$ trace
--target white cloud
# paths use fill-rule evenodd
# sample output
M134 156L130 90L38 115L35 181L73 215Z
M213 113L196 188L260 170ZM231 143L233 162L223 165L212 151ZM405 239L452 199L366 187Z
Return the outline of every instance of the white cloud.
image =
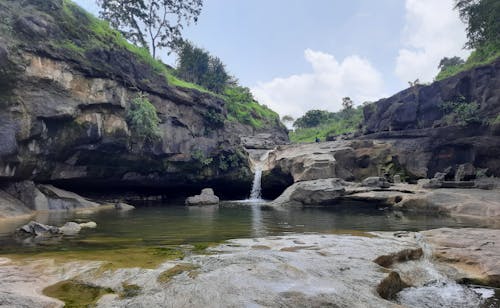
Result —
M425 82L432 81L437 74L439 61L444 57L459 56L463 58L467 57L470 52L462 49L466 41L465 26L460 20L457 11L453 9L454 5L454 0L406 0L406 23L403 33L402 41L404 48L399 50L399 54L396 61L396 66L395 73L403 82L412 81L418 78Z
M360 104L365 101L378 99L382 96L383 80L377 69L373 68L369 61L356 55L348 56L341 62L337 61L333 55L308 49L304 53L305 59L312 65L312 73L305 73L282 78L276 78L268 82L260 82L251 90L260 103L266 104L281 115L291 115L296 118L301 116L307 111L313 109L336 111L341 109L342 97L349 96L355 103Z

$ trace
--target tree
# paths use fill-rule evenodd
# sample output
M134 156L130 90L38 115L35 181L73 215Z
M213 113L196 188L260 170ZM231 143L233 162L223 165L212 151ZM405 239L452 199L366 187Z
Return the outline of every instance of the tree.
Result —
M294 121L294 118L292 116L288 115L284 115L281 119L282 122L286 123L290 123Z
M194 46L190 41L185 41L177 49L178 56L177 65L177 74L183 79L197 84L217 93L222 93L226 85L230 84L233 80L226 71L225 66L221 60L217 57L211 56L208 52L201 48Z
M446 57L445 57L441 59L439 64L438 67L440 70L444 70L450 67L461 65L465 63L465 61L459 57L455 56L450 58Z
M203 76L208 72L209 62L210 55L204 50L195 46L188 41L184 41L180 46L177 52L178 56L177 65L177 74L183 79L200 85L202 84Z
M499 44L500 40L500 1L496 0L455 0L456 2L455 8L458 9L462 21L467 24L467 28L466 28L468 40L466 44L466 48L476 48L482 46L487 43Z
M167 47L171 49L182 39L181 30L192 21L196 22L203 5L202 0L96 0L101 8L100 14L101 18L109 21L111 25L122 33L131 42L149 50L154 58L156 57L157 49Z
M350 97L344 97L342 100L342 104L344 112L345 111L350 110L352 109L354 104Z
M299 128L307 128L319 126L321 124L326 122L330 117L331 113L327 111L319 110L310 110L303 116L297 119L293 124L294 127Z

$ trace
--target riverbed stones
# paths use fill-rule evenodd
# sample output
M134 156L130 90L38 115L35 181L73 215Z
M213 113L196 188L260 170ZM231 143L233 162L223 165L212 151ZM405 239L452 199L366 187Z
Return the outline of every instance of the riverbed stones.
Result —
M197 195L189 197L185 200L185 204L189 206L215 205L219 203L219 199L214 193L213 189L209 188L203 188L200 195Z

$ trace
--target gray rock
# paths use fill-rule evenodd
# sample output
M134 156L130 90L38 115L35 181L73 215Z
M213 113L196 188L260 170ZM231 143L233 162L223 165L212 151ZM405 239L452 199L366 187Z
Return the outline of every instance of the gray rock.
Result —
M119 202L115 204L115 209L122 211L126 211L133 210L136 208L134 206L121 202Z
M399 174L395 174L397 175L394 175L393 180L394 184L400 184L401 182L401 176Z
M202 190L200 195L197 195L189 197L185 200L185 204L189 206L204 205L212 205L217 204L219 203L219 199L214 193L213 189L209 188L206 188Z
M74 235L78 234L81 230L82 229L81 225L75 222L68 222L63 225L63 226L59 228L59 231L65 235Z
M57 235L61 234L61 233L60 229L54 226L45 225L34 221L32 221L27 224L23 226L16 230L18 234L22 235L37 236L46 236Z
M390 183L383 177L368 177L362 181L362 186L371 187L384 188L388 188L390 187Z
M273 206L302 205L318 205L330 203L338 199L338 197L343 196L346 192L347 183L341 179L337 178L333 178L331 179L323 179L298 182L289 187L276 199L270 204Z
M84 228L88 228L92 229L97 228L97 224L95 222L91 221L85 223L81 223L79 224L82 229Z
M464 180L469 180L475 177L476 172L476 168L470 163L465 163L467 164L462 164L457 167L454 178L456 182L458 182Z
M37 185L38 189L46 196L47 200L47 206L49 210L70 210L84 208L94 208L101 206L98 203L90 201L75 193L60 189L55 187L51 185Z

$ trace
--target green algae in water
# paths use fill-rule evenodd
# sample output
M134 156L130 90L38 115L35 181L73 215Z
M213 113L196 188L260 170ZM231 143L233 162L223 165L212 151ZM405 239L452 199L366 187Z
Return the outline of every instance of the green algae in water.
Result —
M192 272L199 268L199 266L193 264L185 263L183 264L178 264L171 268L163 272L157 277L157 281L161 283L166 283L168 282L174 277L181 274L186 271L191 273Z
M105 262L101 267L100 272L122 268L131 268L136 267L153 269L157 267L162 263L169 260L183 259L185 255L183 251L176 247L132 247L132 248L97 250L83 250L61 251L56 251L37 253L28 253L5 256L17 261L28 261L44 259L52 259L57 262L88 261L100 261Z
M79 307L94 307L99 299L106 294L114 293L112 289L95 286L72 280L65 280L43 289L43 294L50 297L56 298L64 302L66 308Z
M120 298L129 298L134 297L139 295L142 289L141 287L135 284L129 284L125 282L123 282L122 285L122 290L120 293Z

